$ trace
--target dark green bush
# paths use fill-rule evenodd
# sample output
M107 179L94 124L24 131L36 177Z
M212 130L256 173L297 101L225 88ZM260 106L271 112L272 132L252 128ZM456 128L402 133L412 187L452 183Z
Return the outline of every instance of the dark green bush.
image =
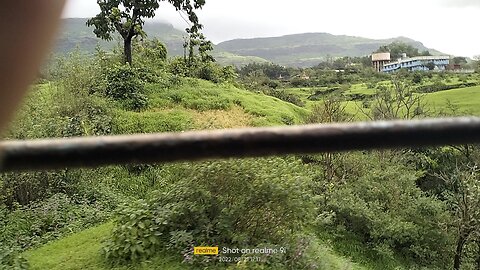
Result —
M278 244L285 244L290 234L307 226L313 212L312 198L308 190L309 179L299 162L287 159L271 159L209 162L192 166L185 175L175 177L176 182L169 185L164 191L158 192L149 199L140 201L123 207L117 212L117 224L111 238L104 248L106 256L113 261L138 261L148 258L161 248L174 249L185 254L186 260L193 245L212 245L254 247L265 243Z
M192 73L190 68L183 57L174 57L168 62L167 67L168 72L174 75L184 77L188 76Z
M1 217L0 226L0 242L13 248L18 248L22 250L40 245L64 235L82 230L97 224L106 220L110 217L110 212L116 203L106 203L107 200L103 201L97 200L93 201L86 197L72 197L58 193L46 199L33 203L27 206L18 206L12 210L3 209L3 211L0 210Z
M210 62L206 62L208 63L201 63L195 72L195 77L217 83L221 82L222 80L223 73L221 68L218 64Z
M158 70L163 68L166 62L167 58L167 49L165 45L157 39L155 38L151 40L146 39L141 41L135 42L133 48L133 52L136 66Z
M129 65L123 65L121 66L117 65L107 70L106 76L106 96L122 102L127 109L138 110L145 108L147 106L148 100L145 94L144 84L140 77L138 69L130 67Z
M450 239L448 232L442 224L446 224L450 218L444 203L437 199L426 195L416 186L417 175L414 171L404 166L389 163L388 167L377 168L368 164L369 171L355 179L351 179L348 184L333 190L327 209L335 213L335 226L344 226L347 230L355 233L367 245L373 245L379 254L385 256L393 256L393 254L400 254L405 257L412 258L419 264L423 265L442 264L450 255Z
M430 93L454 89L468 87L472 87L478 85L478 83L474 83L472 82L470 83L466 82L457 84L447 85L442 82L437 81L432 85L427 85L421 86L416 88L416 91L420 93Z
M265 90L264 93L271 96L275 97L286 102L287 102L291 103L300 107L304 107L306 105L305 104L301 99L300 97L294 94L288 93L286 91L282 90L276 90L272 89L270 90Z
M416 72L413 76L412 82L415 84L420 84L422 82L423 78L422 74L421 74L417 72Z
M233 83L238 77L238 75L234 66L226 66L221 69L221 74L220 76L222 81L225 82L229 82Z
M0 245L0 270L25 270L29 269L29 265L27 260L23 257L21 256L20 251L13 248L8 248L2 245Z

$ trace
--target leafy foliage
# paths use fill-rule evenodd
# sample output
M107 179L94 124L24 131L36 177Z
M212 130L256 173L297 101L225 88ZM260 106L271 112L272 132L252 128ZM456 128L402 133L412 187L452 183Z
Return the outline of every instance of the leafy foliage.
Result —
M300 107L304 107L305 105L305 103L297 96L293 94L287 93L286 91L282 90L266 90L265 93L266 94L277 98L284 101L291 103Z
M163 68L167 60L167 49L165 45L157 39L155 38L153 39L146 39L148 40L143 39L140 41L134 43L134 54L137 58L138 65L139 67L155 69L159 69Z
M291 74L291 70L290 70L285 67L278 65L270 63L252 63L242 67L239 72L241 76L245 76L253 72L261 72L266 75L269 79L274 80L279 78L280 77L289 77Z
M104 250L108 258L114 261L136 261L149 257L161 248L170 248L184 252L186 261L194 259L187 255L193 245L212 244L227 246L232 245L250 246L254 247L263 243L281 244L291 232L304 227L308 218L312 214L313 206L307 189L308 179L301 169L301 165L290 160L274 159L258 160L228 161L212 162L196 165L190 170L196 174L189 173L176 177L177 181L172 183L164 190L154 194L149 200L136 202L128 206L124 206L117 214L117 225ZM272 164L277 172L272 175Z
M361 107L360 109L364 114L372 120L382 120L405 119L411 119L420 117L426 114L425 109L425 102L423 96L415 93L409 84L394 78L391 85L386 87L382 86L378 88L374 97L375 97L372 103L370 112L366 112Z
M431 52L427 51L419 52L420 51L416 48L408 44L401 42L394 42L388 45L382 46L376 51L379 52L390 52L391 54L391 59L395 60L401 57L403 53L407 54L408 57L423 56L429 56Z
M126 108L138 111L146 107L148 103L148 99L144 93L144 84L139 77L139 70L128 65L123 65L121 66L117 65L108 70L106 76L107 85L106 86L106 95L114 99L122 102Z
M0 270L27 270L29 269L29 265L27 260L21 255L20 254L18 250L15 250L11 248L8 248L4 246L0 246Z
M433 197L426 196L415 185L417 177L414 171L402 165L395 165L394 161L385 166L376 163L366 164L364 169L370 171L349 180L348 184L339 186L330 191L331 197L327 200L326 209L334 213L334 223L339 226L358 235L366 245L373 245L382 256L392 257L394 253L399 253L406 257L413 258L418 263L428 265L436 262L440 265L447 263L445 259L451 256L451 250L447 247L451 244L446 225L451 217L446 210L445 203Z
M139 1L129 0L97 0L101 12L94 17L87 21L87 25L95 27L94 32L98 37L108 41L113 39L112 33L118 32L124 41L124 63L132 64L132 39L137 36L145 37L147 33L143 32L144 18L154 18L155 12L159 7L159 0L153 0ZM190 33L196 34L202 27L194 10L200 8L205 4L205 0L167 0L179 11L185 11L189 19L193 24L189 30Z

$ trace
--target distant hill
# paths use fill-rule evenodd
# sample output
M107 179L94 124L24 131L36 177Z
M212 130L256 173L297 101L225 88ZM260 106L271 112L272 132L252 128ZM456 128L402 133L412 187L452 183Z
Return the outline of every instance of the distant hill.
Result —
M400 41L413 46L421 51L428 50L433 54L441 54L440 52L426 47L420 42L408 38L402 37L378 40L352 36L340 35L334 35L326 33L306 33L278 37L243 39L236 39L220 43L215 47L219 50L243 56L253 56L263 58L275 63L290 66L298 66L303 67L315 65L324 60L328 56L364 56L370 54L381 46L389 44L395 41Z
M401 41L417 48L422 51L427 50L434 54L441 54L440 52L427 48L420 42L404 37L380 40L370 39L359 37L340 35L334 35L326 33L306 33L279 37L244 39L237 39L223 42L215 46L213 54L220 64L242 66L254 62L271 62L288 66L306 67L315 65L325 60L327 56L361 56L368 55L383 45L387 45L395 41ZM118 37L115 41L108 42L98 39L93 32L93 28L86 25L87 18L75 18L73 19L64 19L63 27L60 36L57 41L55 52L62 54L73 51L77 47L86 52L94 52L97 45L109 50L114 48L122 40ZM183 55L183 47L185 32L174 28L171 24L154 21L150 21L145 24L144 28L149 38L159 38L167 47L169 56Z
M110 42L103 41L97 38L93 32L93 28L86 25L87 18L75 18L71 19L64 19L60 37L58 38L55 50L56 53L65 53L73 51L78 46L82 51L93 52L98 43L102 48L111 49L120 42L120 38ZM170 55L182 55L183 53L184 32L175 28L170 24L158 22L147 22L144 27L144 29L148 36L152 38L156 37L166 45Z
M60 35L57 41L55 49L55 53L59 54L63 54L74 51L77 47L82 51L89 53L93 53L97 45L100 45L103 49L110 50L120 43L122 38L118 37L112 41L107 42L97 38L93 32L93 27L86 27L87 18L71 18L69 19L64 19ZM167 48L169 56L174 56L183 55L183 50L184 36L186 36L186 32L174 28L171 24L155 21L146 21L144 29L149 38L157 38L165 44ZM236 55L228 52L216 51L212 53L219 64L241 66L254 62L269 62L259 57L249 56L244 56Z

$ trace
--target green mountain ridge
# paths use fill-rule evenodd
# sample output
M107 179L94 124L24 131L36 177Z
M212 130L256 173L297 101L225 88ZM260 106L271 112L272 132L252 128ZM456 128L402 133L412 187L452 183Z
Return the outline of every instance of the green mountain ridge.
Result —
M77 47L86 52L93 52L98 44L103 48L111 50L121 41L119 37L114 37L114 40L109 42L97 38L93 32L93 27L86 26L87 18L71 18L69 19L64 19L63 25L61 29L60 35L56 42L55 52L61 54L70 52L76 49ZM156 22L146 22L144 28L148 36L152 38L158 38L166 45L168 50L171 55L179 55L183 54L183 37L186 33L173 27L171 24Z
M404 37L378 40L344 35L335 35L327 33L305 33L275 37L269 37L245 39L235 39L216 44L213 55L221 65L229 65L242 66L254 62L271 62L287 66L302 67L313 66L331 57L353 56L365 56L376 50L381 46L389 44L395 41L399 41L409 44L422 51L427 50L434 54L442 54L437 51L426 47L420 42ZM103 49L111 50L121 42L120 36L109 42L98 39L93 32L93 28L86 26L87 18L72 18L65 20L55 48L55 54L65 54L79 48L83 51L92 53L99 44ZM157 38L165 43L170 56L183 55L183 44L186 33L167 23L156 21L146 21L144 28L149 38Z
M422 51L428 50L433 54L443 54L436 50L428 48L418 41L404 37L377 40L360 37L341 35L335 35L327 33L304 33L274 37L243 39L237 39L223 42L218 44L216 48L228 52L239 55L246 55L264 58L272 62L288 66L292 66L303 67L315 65L329 57L336 57L347 56L354 57L365 56L370 54L381 46L389 44L396 41L408 44Z

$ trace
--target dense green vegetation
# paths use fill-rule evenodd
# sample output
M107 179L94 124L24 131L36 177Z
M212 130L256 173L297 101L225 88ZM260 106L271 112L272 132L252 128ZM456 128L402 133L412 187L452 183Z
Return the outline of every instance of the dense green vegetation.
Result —
M477 146L465 145L433 148L405 149L247 159L217 160L168 164L115 166L93 169L68 169L44 172L0 174L0 269L437 269L480 269L480 176L478 170L480 150ZM391 75L374 73L363 57L347 57L334 59L306 69L289 68L269 63L248 64L240 70L227 66L220 66L204 55L196 54L183 58L168 58L165 46L156 39L133 43L133 65L122 65L122 55L97 49L93 57L77 51L52 61L31 91L9 132L5 135L7 139L24 139L200 130L255 126L269 126L366 120L407 119L451 115L479 114L480 78L478 74L422 73L401 72ZM248 248L275 248L283 252L273 254L221 254L217 256L192 255L194 246L210 246Z

